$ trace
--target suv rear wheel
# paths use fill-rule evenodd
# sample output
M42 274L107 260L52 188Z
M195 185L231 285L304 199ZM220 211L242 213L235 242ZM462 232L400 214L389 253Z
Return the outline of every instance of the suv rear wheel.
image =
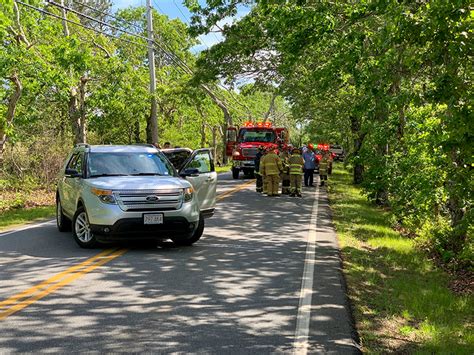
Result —
M77 210L73 218L73 235L75 240L81 248L93 248L97 246L97 241L95 236L92 232L90 228L90 224L88 218L87 213L84 207L80 206Z
M57 227L60 232L66 232L71 230L71 220L65 216L62 209L62 205L60 200L59 193L56 198L56 217Z
M190 237L186 238L181 237L171 238L171 239L176 245L183 246L190 246L196 242L200 239L203 233L205 222L204 224L204 219L201 215L200 217L197 228L195 231Z

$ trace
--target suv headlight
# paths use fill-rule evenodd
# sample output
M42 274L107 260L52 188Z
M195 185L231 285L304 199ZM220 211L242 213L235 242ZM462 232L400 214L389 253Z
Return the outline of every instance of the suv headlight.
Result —
M184 202L190 202L192 200L194 192L194 189L191 187L189 187L184 189Z
M104 190L95 188L91 188L91 190L92 194L96 195L103 203L112 204L116 204L116 201L112 191L110 190Z

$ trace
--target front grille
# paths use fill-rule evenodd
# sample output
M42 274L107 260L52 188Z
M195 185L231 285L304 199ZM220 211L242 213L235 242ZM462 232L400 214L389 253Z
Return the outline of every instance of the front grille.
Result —
M114 192L115 197L121 209L125 211L159 211L176 210L180 209L183 202L183 189L172 189L170 190L123 190Z
M242 149L242 155L245 157L255 157L258 151L258 149L256 148L246 148Z

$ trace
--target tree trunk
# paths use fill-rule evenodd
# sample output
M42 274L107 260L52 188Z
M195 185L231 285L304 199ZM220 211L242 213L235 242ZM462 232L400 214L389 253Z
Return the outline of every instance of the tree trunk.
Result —
M214 158L217 162L218 161L217 152L217 131L218 127L216 126L215 125L212 129L212 143Z
M199 104L195 106L201 118L201 126L200 130L201 140L200 146L205 148L206 144L206 124L204 114L202 110L202 108Z
M150 114L147 118L147 124L146 131L147 143L153 144L158 143L158 138L159 140L158 133L157 111L157 105L156 98L152 98L151 101L151 105Z
M275 101L277 94L275 93L273 93L272 97L268 110L265 114L264 117L264 122L265 122L270 119L269 118L272 114L273 116ZM273 122L273 124L276 124L276 122Z
M362 146L366 133L361 132L361 123L356 117L352 116L350 117L351 125L351 130L353 138L353 147L354 167L354 171L353 180L354 184L361 184L363 181L363 177L364 167L361 161L359 156L358 156Z
M135 143L139 143L141 142L140 137L140 123L138 119L135 123L134 128L134 139Z
M80 85L79 108L79 130L80 138L82 143L86 143L87 137L87 127L86 108L85 104L86 86L89 79L85 76L82 76L80 80Z
M86 87L87 82L89 79L84 76L80 78L79 90L75 87L71 88L70 92L70 96L68 106L68 110L69 118L71 123L74 136L74 143L86 143L87 130L86 113L85 103Z
M227 157L226 153L227 137L226 133L228 127L233 126L233 122L232 117L229 110L224 102L219 99L206 85L201 85L201 86L214 102L222 111L224 116L224 125L222 126L223 130L223 153L222 162L224 165L227 164Z
M17 73L14 73L9 79L12 83L14 87L14 90L9 99L8 104L6 117L5 124L0 127L0 161L4 160L3 159L3 154L8 136L7 135L7 128L12 125L15 114L15 109L16 111L17 104L22 92L22 86L21 82L18 77Z

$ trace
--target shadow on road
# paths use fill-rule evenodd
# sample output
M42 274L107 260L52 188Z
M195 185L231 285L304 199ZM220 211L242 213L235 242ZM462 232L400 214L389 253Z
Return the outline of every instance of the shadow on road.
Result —
M288 353L292 351L308 230L314 190L307 190L303 199L285 197L273 198L264 197L250 190L243 190L228 198L221 204L214 218L208 220L204 237L192 247L176 247L170 242L161 243L158 248L144 248L135 245L123 256L31 306L0 323L0 351L21 352L36 350L44 352L85 352L89 351L138 352L229 353ZM56 232L51 225L31 234L18 232L13 243L1 240L0 276L9 275L7 285L18 279L32 281L25 273L39 274L41 267L59 271L98 252L78 249L70 235ZM334 295L340 285L339 260L335 246L321 242L317 246L319 260L314 273L320 287L314 295L317 302L311 323L318 328L309 335L315 350L353 353L355 348L347 342L347 324L338 328L338 320L344 312L344 295ZM318 229L328 227L319 223ZM13 262L10 258L23 263Z

